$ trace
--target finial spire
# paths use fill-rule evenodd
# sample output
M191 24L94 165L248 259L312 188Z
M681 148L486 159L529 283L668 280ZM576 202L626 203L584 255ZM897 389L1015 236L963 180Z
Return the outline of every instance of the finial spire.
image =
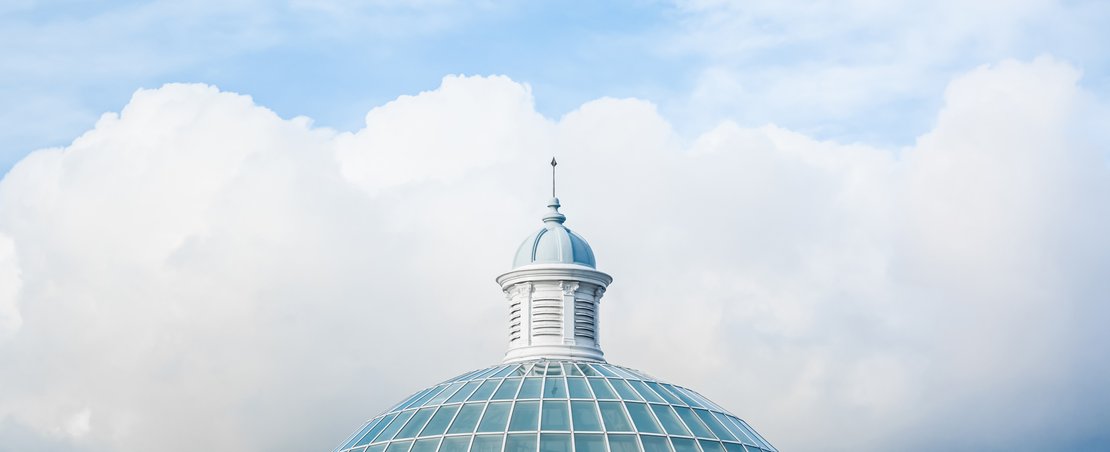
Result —
M552 171L552 197L555 198L556 196L556 170L557 162L554 156L551 161Z
M550 210L543 218L544 222L553 222L561 224L565 221L565 216L561 213L558 210L561 205L556 195L556 170L557 162L554 156L551 161L552 171L552 197L548 204Z

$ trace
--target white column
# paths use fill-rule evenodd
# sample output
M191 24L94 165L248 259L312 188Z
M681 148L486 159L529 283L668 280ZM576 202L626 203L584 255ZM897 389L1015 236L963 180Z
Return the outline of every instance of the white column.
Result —
M575 330L575 293L579 287L579 283L574 281L559 281L563 296L563 333L562 335L563 343L567 345L576 345Z

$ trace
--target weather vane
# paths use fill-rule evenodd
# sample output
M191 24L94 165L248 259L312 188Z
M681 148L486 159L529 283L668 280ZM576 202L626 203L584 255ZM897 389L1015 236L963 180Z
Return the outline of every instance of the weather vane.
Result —
M556 170L557 162L554 156L551 161L552 171L552 198L556 197Z

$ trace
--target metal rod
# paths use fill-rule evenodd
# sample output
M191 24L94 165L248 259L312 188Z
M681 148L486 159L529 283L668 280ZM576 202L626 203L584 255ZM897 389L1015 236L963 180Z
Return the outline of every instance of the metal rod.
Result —
M551 163L552 169L552 198L556 197L556 169L557 161L553 156Z

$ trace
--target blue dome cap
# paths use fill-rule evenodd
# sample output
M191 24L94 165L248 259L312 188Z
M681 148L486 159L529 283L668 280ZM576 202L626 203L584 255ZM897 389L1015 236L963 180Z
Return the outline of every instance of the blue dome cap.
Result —
M563 225L566 218L562 213L558 212L560 205L558 198L552 198L547 206L551 209L543 218L545 224L544 228L527 238L518 248L512 268L535 264L573 264L582 265L592 268L596 268L595 258L592 250L586 240Z

